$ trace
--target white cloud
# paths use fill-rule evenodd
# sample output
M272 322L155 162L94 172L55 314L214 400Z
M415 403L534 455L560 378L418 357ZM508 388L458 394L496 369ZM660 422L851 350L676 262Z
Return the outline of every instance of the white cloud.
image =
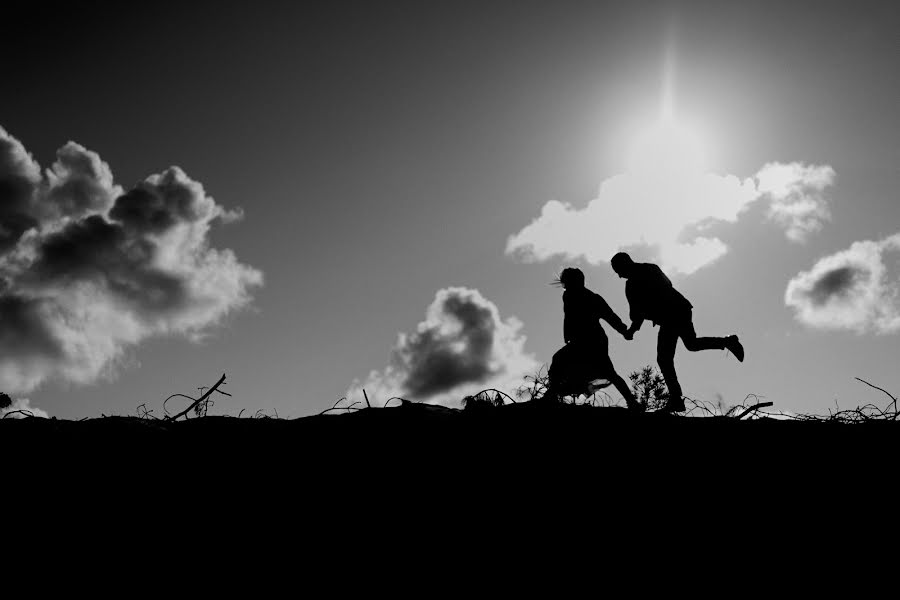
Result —
M799 241L819 227L829 213L820 192L831 183L834 173L829 166L805 166L798 164L767 164L754 178L740 179L735 176L704 173L699 170L665 168L657 162L644 162L641 166L607 179L601 184L597 196L581 209L552 199L545 204L539 217L516 234L508 238L506 252L527 261L543 261L555 256L570 259L582 258L592 264L606 263L616 252L638 244L653 247L664 268L688 274L714 262L729 250L723 240L703 234L712 223L734 223L754 201L766 198L770 201L770 218L786 229L788 239Z
M227 314L250 303L250 290L262 284L262 273L239 262L231 250L210 248L208 231L216 221L234 221L240 213L225 211L177 166L151 176L127 192L114 183L110 168L98 155L71 141L60 149L53 165L42 178L38 166L21 143L0 128L0 389L13 393L28 392L52 376L85 383L109 372L125 349L150 336L180 334L196 339Z
M438 291L432 304L427 308L425 321L420 322L413 333L401 333L393 350L390 364L382 371L373 371L364 382L354 382L347 395L351 400L362 400L364 388L373 404L381 405L393 397L458 407L463 396L493 387L504 391L514 389L521 384L524 376L537 370L537 360L524 351L525 336L521 333L522 323L513 317L502 319L496 305L484 298L478 290L460 287L450 287Z
M13 401L11 405L5 408L0 408L0 418L25 418L30 415L35 417L46 418L50 418L47 412L39 408L31 406L29 398L20 398ZM22 411L21 413L17 411Z
M785 292L785 303L794 310L796 318L802 323L812 327L827 329L845 329L861 333L871 331L884 334L900 331L900 282L896 273L890 274L886 266L886 259L889 254L900 252L900 232L881 241L860 241L853 244L847 249L821 259L808 271L801 272L790 281Z
M785 228L787 237L794 242L803 242L810 234L819 230L825 221L830 220L830 213L822 192L834 182L835 171L830 166L810 165L795 162L790 164L770 163L764 166L757 174L759 192L768 196L770 200L768 217Z

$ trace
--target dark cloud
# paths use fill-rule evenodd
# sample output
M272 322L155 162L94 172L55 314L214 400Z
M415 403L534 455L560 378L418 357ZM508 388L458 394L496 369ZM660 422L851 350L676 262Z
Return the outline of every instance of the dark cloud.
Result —
M408 399L449 404L457 403L467 393L476 387L506 387L520 383L524 375L534 371L537 362L523 351L525 338L521 333L521 324L514 318L502 319L496 306L476 290L465 288L447 288L438 291L433 302L426 311L426 320L420 323L414 333L400 335L392 354L391 365L381 372L373 372L364 384L355 384L348 394L357 394L361 386L383 402L394 395Z
M496 330L502 324L495 315L496 309L473 294L460 290L438 294L437 319L433 320L431 325L410 336L395 350L397 359L406 374L403 386L411 399L426 398L452 389L463 383L485 383L500 366L490 364Z
M900 233L878 241L865 240L853 243L849 248L823 258L816 262L810 270L798 274L789 282L785 294L785 303L794 310L797 320L808 326L826 329L846 329L861 333L871 331L883 334L900 331L900 281L887 270L886 261L889 254L895 256L900 249Z
M117 250L127 242L122 229L108 222L102 216L93 215L83 220L71 222L58 232L52 233L43 238L38 248L38 257L31 267L29 274L44 281L70 279L81 279L92 274L105 275L111 270L111 264L123 258Z
M47 326L47 320L42 301L6 293L0 295L0 345L5 352L14 351L17 359L23 361L39 358L58 359L61 355L58 341Z
M57 159L47 174L47 191L41 198L40 209L45 219L65 217L78 218L92 214L101 214L107 211L115 197L121 194L122 189L114 185L112 173L108 165L101 160L99 155L86 149L78 144L71 141L57 151Z
M38 166L17 140L0 130L0 389L16 392L27 391L52 375L83 383L94 379L128 347L149 336L178 333L194 336L250 301L249 289L262 283L261 272L239 263L231 251L210 248L208 233L214 221L233 220L238 213L226 212L177 166L151 176L126 193L114 183L111 171L98 155L71 141L58 151L54 165L41 178Z
M226 214L213 200L205 195L199 183L191 181L180 168L173 167L160 174L152 176L128 192L118 198L109 213L111 219L122 223L125 227L144 233L162 233L182 223L208 222L214 218Z
M8 135L4 129L0 126L0 255L14 247L24 232L38 224L38 220L33 214L33 196L40 181L40 173L37 165L19 141Z
M807 294L812 303L818 306L823 306L835 298L848 297L856 285L866 282L870 274L867 269L856 265L841 267L822 273L818 279L814 281L808 290Z
M28 274L30 281L50 282L56 285L89 281L107 291L112 297L142 311L157 311L174 310L187 300L186 280L154 266L154 261L158 251L156 243L147 239L131 236L122 226L109 222L96 214L83 220L72 222L60 231L47 236L38 248L37 257Z

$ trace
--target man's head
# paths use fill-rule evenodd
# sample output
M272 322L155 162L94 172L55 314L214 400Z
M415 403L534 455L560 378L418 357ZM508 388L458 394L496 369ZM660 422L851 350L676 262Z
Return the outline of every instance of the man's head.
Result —
M554 283L562 286L567 289L574 289L584 287L584 273L578 268L569 267L564 269L563 270Z
M629 255L623 252L619 252L612 257L611 261L611 265L614 271L618 274L620 278L628 278L632 271L634 263Z

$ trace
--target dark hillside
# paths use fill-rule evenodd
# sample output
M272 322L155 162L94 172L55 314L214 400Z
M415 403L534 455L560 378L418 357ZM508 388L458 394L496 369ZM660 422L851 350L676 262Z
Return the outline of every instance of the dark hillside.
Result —
M685 496L700 493L752 495L776 488L779 496L827 488L836 491L879 487L898 450L900 423L888 419L855 423L714 417L696 418L656 414L633 414L622 408L522 403L471 411L408 403L401 406L291 419L210 416L175 422L135 417L109 417L76 421L31 418L0 420L0 440L5 457L28 456L39 472L112 480L147 480L215 483L221 479L237 483L253 480L264 487L301 486L307 488L352 491L382 489L392 483L407 490L440 487L488 494L492 489L516 489L543 494L571 492L606 495L652 489L680 490Z

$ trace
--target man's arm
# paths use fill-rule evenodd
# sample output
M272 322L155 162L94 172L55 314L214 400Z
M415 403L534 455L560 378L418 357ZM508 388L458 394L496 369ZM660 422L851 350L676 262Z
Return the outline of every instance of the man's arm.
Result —
M599 317L605 320L618 332L626 338L628 329L620 318L611 308L602 296L596 295L598 307Z
M631 339L636 332L640 330L644 319L638 303L636 299L636 293L631 281L629 280L626 284L626 297L629 303L629 315L632 322L630 327L625 335L626 339Z

